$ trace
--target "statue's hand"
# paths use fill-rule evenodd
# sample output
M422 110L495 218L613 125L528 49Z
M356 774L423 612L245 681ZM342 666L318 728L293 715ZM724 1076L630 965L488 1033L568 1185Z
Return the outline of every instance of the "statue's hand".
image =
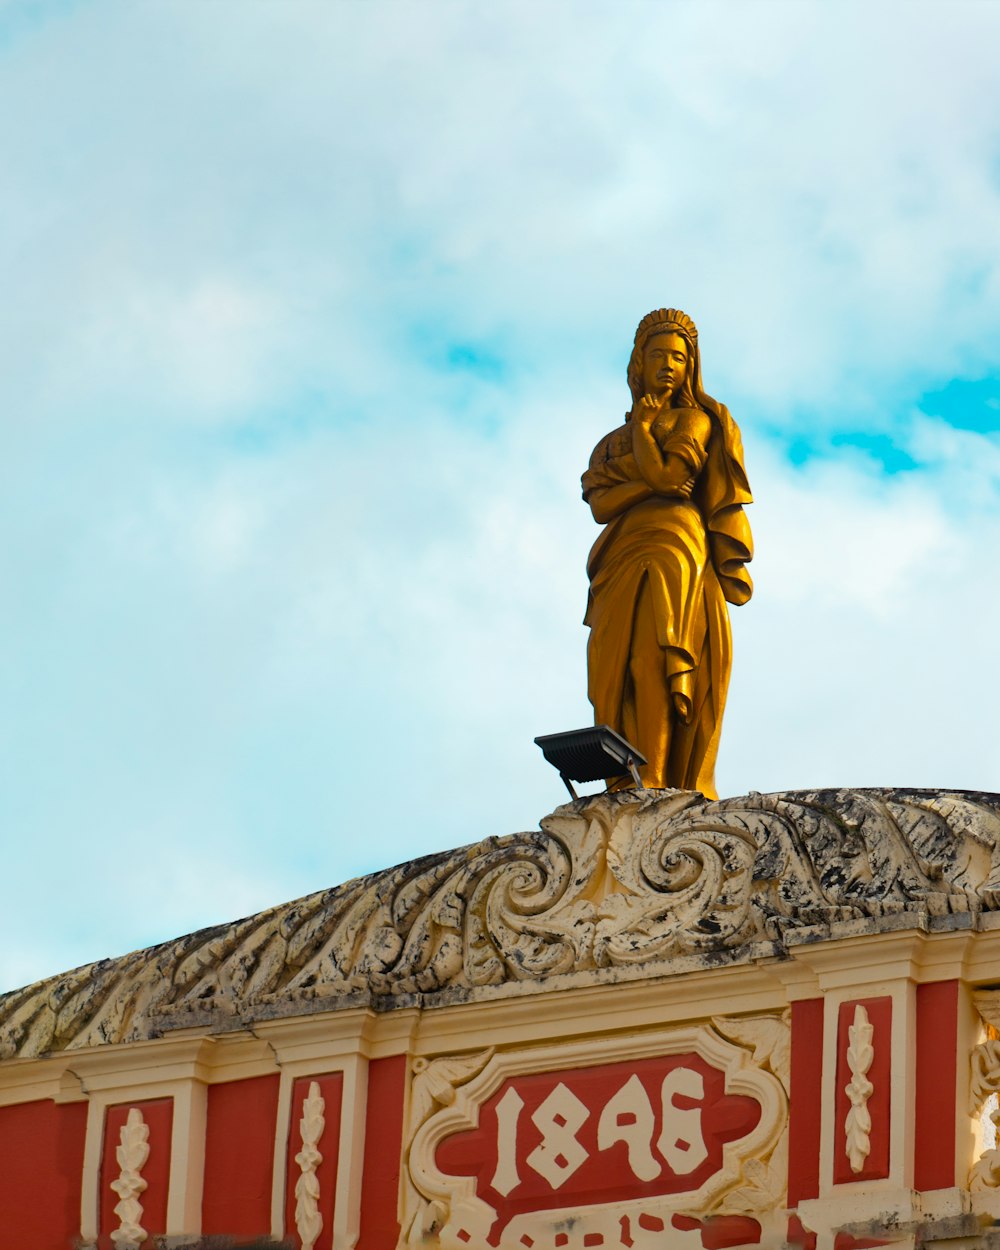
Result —
M697 479L691 472L690 466L683 458L674 454L668 454L665 459L664 470L664 478L670 494L674 494L685 499L690 499Z
M631 420L645 429L649 429L653 422L660 413L661 405L657 399L649 395L645 395L634 403L631 412Z
M692 495L696 479L692 476L678 486L677 491L678 495L685 499L690 499Z

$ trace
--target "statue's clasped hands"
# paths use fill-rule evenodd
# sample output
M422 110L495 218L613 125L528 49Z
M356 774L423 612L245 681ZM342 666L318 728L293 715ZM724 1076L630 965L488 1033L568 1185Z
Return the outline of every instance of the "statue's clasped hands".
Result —
M682 472L683 476L683 480L679 481L676 490L677 495L685 499L690 499L692 495L695 483L695 477L688 475L687 467L682 460L683 469ZM671 459L680 459L678 456Z

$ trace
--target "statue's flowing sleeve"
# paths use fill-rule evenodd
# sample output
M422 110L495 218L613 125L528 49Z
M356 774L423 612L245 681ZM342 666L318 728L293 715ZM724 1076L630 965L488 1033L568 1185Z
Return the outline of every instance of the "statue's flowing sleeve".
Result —
M744 464L742 442L738 427L724 405L711 401L712 414L716 426L715 437L710 438L706 465L699 481L698 499L705 521L713 564L726 600L736 605L745 604L753 594L753 583L746 566L753 556L753 540L743 505L753 502Z
M588 468L581 477L582 494L585 500L589 500L589 496L594 490L620 484L626 481L633 480L620 462L611 461L607 455L608 435L594 448Z

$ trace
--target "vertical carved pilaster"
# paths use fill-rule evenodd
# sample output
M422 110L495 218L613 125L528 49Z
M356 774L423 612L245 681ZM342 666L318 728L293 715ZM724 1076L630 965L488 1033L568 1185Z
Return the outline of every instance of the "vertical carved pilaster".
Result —
M856 1173L861 1171L870 1152L871 1117L867 1104L874 1088L867 1075L875 1056L872 1041L874 1031L863 1004L855 1007L854 1020L848 1031L847 1064L852 1075L846 1089L850 1104L845 1123L846 1142L845 1147L852 1171Z
M147 1234L141 1223L143 1209L139 1197L148 1186L140 1174L149 1156L149 1128L138 1108L131 1107L120 1133L120 1143L116 1150L116 1158L121 1172L110 1187L120 1198L113 1211L119 1220L119 1227L110 1234L117 1250L125 1250L129 1247L139 1246L146 1240Z
M320 1188L317 1169L324 1158L317 1147L325 1127L325 1105L318 1082L312 1081L302 1105L302 1116L300 1123L302 1146L295 1158L301 1173L295 1186L296 1202L295 1215L297 1232L301 1240L302 1250L312 1250L323 1226L323 1219L319 1208Z

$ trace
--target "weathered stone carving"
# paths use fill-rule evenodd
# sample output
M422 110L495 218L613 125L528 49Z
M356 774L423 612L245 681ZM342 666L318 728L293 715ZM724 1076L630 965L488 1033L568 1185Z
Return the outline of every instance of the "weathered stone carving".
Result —
M986 1149L981 1156L974 1162L969 1174L969 1189L974 1192L979 1192L1000 1188L1000 1149ZM989 1117L995 1132L1000 1118L1000 1112L994 1110Z
M844 929L883 926L904 912L906 923L931 928L976 925L980 913L1000 909L1000 796L913 790L867 790L755 795L712 802L686 791L628 791L582 799L558 809L536 830L422 858L241 920L55 977L0 997L0 1057L33 1056L70 1047L139 1040L192 1024L237 1029L256 1019L376 1001L383 1007L475 998L506 982L541 989L554 976L620 980L689 969L693 961L734 962Z
M969 1114L975 1117L991 1094L997 1093L1000 1088L1000 1041L991 1039L974 1048L971 1058L971 1072Z
M852 1024L848 1027L847 1065L852 1076L845 1090L850 1104L845 1121L845 1150L853 1172L860 1173L870 1152L871 1115L866 1105L874 1089L867 1075L874 1059L873 1037L874 1030L863 1005L857 1003Z

